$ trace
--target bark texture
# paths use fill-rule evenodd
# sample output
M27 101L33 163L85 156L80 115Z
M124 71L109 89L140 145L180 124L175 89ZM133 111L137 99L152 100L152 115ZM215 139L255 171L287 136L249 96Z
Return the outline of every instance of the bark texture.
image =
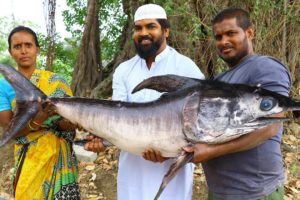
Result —
M92 90L101 80L101 51L100 47L99 26L99 0L88 0L87 13L83 35L81 42L80 50L78 56L76 64L74 69L72 83L72 89L75 96L89 96Z

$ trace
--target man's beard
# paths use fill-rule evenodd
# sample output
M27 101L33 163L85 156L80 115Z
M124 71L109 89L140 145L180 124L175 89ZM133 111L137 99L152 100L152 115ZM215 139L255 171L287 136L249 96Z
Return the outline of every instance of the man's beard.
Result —
M135 41L134 43L136 50L139 56L144 59L147 59L156 55L163 42L163 36L162 36L156 41L152 40L154 39L148 36L143 36L139 38L137 44ZM148 45L142 45L141 42L145 39L151 40L152 44Z
M247 42L247 38L245 37L244 41L243 41L245 45L244 44L244 48L240 51L233 57L229 57L227 58L220 55L219 55L221 59L225 61L228 65L232 66L236 66L244 57L248 55L249 51L249 46Z

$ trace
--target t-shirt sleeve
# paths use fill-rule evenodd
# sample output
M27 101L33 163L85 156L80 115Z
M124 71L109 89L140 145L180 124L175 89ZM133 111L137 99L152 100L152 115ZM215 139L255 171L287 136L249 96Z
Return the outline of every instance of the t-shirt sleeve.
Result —
M253 74L251 78L253 83L257 85L257 84L261 85L262 88L281 94L287 96L290 90L291 84L291 80L290 75L286 67L280 63L272 59L267 57L262 57L264 58L259 59L255 65L252 65L256 68L254 69L256 73L253 73Z
M7 88L5 84L4 84L2 80L0 80L0 111L10 110L12 109L11 104L9 97L7 93Z

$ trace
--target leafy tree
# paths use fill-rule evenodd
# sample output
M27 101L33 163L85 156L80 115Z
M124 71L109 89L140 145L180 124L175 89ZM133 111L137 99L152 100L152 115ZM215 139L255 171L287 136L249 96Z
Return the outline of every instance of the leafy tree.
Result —
M99 38L102 51L101 50L102 55L101 55L103 62L104 66L110 61L112 60L114 55L119 51L119 38L121 34L122 29L126 20L126 16L125 16L122 8L122 4L120 0L103 0L99 1L100 5L99 12L99 22L100 38ZM63 14L66 27L66 30L71 33L73 38L77 38L79 41L82 36L82 31L85 24L84 21L85 17L87 14L87 0L67 0L68 10L63 11Z

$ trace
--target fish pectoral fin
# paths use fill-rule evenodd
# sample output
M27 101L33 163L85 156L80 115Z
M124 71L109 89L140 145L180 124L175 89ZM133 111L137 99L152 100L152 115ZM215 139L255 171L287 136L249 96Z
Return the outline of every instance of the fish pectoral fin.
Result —
M151 77L143 81L139 84L133 89L132 93L134 93L146 88L147 89L151 89L155 90L159 92L173 92L186 88L199 84L200 80L176 75L172 75L168 74L170 75L157 76Z
M193 153L189 153L184 151L182 151L181 155L178 157L177 158L175 162L171 165L168 171L165 175L158 191L154 199L154 200L158 200L159 196L160 196L167 185L177 173L181 168L183 166L187 163L191 161L193 157Z
M202 130L199 130L198 125L198 114L200 107L199 109L200 96L198 92L195 92L192 94L187 98L182 110L182 116L183 128L183 132L188 141L197 141L201 140L202 132Z
M38 111L38 108L36 103L32 102L26 102L28 103L21 105L23 106L18 107L16 114L13 117L6 130L4 130L3 135L0 139L0 147L4 146L10 139L17 135L17 134L21 129L25 127L28 122L35 116Z

